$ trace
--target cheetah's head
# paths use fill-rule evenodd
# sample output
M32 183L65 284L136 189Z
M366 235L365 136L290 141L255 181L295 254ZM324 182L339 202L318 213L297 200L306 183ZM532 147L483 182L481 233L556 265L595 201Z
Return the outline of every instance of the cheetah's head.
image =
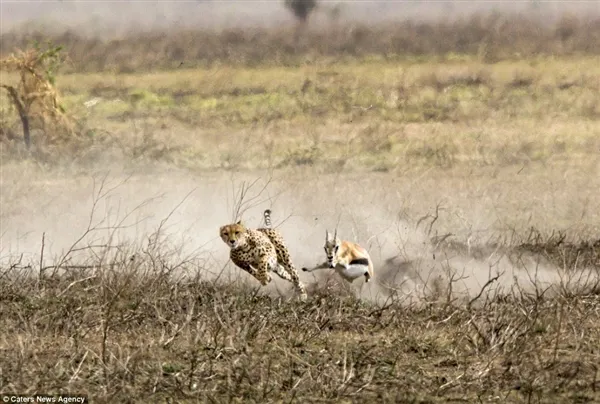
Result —
M224 225L225 226L220 227L220 236L223 241L231 248L236 248L241 246L245 244L246 240L246 229L244 225L239 220L237 223Z
M336 230L333 239L330 239L330 235L327 229L326 232L326 236L324 248L327 258L327 263L330 268L335 268L337 264L338 260L337 258L341 242L337 237L337 228Z

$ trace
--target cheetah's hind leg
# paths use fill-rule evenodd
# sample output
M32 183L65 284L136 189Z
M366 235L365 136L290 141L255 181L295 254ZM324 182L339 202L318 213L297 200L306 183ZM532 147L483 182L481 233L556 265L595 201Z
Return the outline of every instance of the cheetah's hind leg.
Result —
M292 278L290 275L281 264L277 264L275 268L273 270L279 277L287 281L292 282L293 282Z

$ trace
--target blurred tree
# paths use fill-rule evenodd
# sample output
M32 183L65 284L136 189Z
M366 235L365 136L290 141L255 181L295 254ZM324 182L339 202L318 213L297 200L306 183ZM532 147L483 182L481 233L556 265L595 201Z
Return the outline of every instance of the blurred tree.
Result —
M284 0L284 3L287 8L291 10L294 15L300 23L305 23L317 4L317 0Z

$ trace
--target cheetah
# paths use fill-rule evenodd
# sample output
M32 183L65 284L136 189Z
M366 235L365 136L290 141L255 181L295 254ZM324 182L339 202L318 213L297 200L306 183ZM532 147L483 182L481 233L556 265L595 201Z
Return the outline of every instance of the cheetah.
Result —
M265 287L271 280L270 270L275 272L279 277L293 283L299 294L302 301L306 300L307 296L305 287L299 278L297 270L291 260L290 254L281 234L277 230L270 228L261 228L255 229L247 228L241 220L235 223L220 226L220 236L224 243L230 247L230 258L235 265L244 270L254 277ZM270 212L265 214L265 220L270 223Z

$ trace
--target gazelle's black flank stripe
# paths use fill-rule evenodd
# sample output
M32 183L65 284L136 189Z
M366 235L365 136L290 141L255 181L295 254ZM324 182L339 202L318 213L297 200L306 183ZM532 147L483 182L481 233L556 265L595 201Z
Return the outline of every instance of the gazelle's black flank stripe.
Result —
M369 264L369 260L366 258L359 258L352 260L350 263L350 265L363 265L368 266Z

